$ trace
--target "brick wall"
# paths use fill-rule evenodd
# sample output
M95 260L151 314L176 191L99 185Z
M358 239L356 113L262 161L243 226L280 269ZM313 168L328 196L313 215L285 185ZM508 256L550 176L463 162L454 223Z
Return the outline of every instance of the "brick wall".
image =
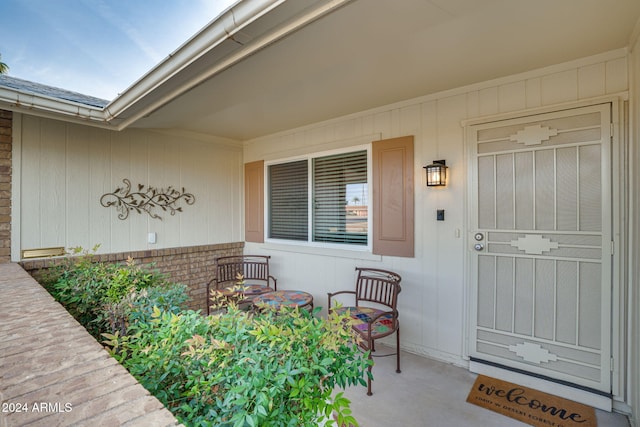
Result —
M215 277L215 258L230 255L238 255L243 254L244 242L232 243L152 250L125 252L113 254L103 254L95 256L96 260L106 262L124 262L128 257L132 257L139 264L155 263L155 268L168 275L169 280L187 285L189 297L188 308L206 313L206 284ZM61 258L25 260L19 264L37 280L51 267L60 263Z
M6 263L11 261L11 179L12 167L11 163L12 159L12 111L0 110L0 263Z

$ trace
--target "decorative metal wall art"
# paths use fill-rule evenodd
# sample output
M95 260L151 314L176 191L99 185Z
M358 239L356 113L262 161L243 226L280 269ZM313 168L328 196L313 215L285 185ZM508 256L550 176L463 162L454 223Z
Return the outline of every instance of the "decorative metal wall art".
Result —
M155 208L159 208L163 211L168 212L173 216L177 212L182 212L182 207L175 205L182 199L189 205L194 204L195 200L194 194L186 193L183 187L180 192L171 186L162 189L138 184L137 191L131 191L131 182L127 179L123 179L124 187L119 187L113 192L102 195L100 199L101 205L105 207L115 206L119 213L117 218L124 220L128 217L130 212L134 211L138 213L146 212L152 218L163 219L158 214L154 213Z

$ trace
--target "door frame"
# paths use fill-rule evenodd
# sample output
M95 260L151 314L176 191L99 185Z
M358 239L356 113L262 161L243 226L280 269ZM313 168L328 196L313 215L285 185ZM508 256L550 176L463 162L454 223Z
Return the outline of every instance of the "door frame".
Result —
M627 362L629 354L627 328L629 309L629 285L623 286L628 269L628 220L624 216L629 202L628 131L628 94L624 93L619 95L598 97L585 100L486 116L461 121L464 132L465 169L467 176L465 191L465 217L464 256L465 294L463 347L464 359L469 362L469 369L477 373L496 376L504 380L514 382L548 392L558 394L561 389L563 396L609 411L616 408L624 412L629 412ZM476 186L473 143L470 126L596 105L610 103L612 124L611 133L611 168L610 172L611 192L611 234L613 239L611 265L611 350L611 387L612 399L573 387L563 385L513 371L476 362L470 360L472 316L475 312L473 289L473 244L475 243L471 221L473 217L475 205L471 200L472 188Z

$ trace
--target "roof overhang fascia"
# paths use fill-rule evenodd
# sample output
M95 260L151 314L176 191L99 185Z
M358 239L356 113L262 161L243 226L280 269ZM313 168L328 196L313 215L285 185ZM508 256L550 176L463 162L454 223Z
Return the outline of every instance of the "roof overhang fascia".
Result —
M242 0L231 6L201 31L173 52L163 61L142 77L105 107L105 115L109 121L119 121L118 128L125 128L140 116L144 116L151 108L144 108L145 113L141 113L122 119L126 112L135 104L144 102L144 98L153 92L161 89L162 85L178 74L199 58L212 51L224 41L231 39L243 28L255 21L287 0ZM166 94L161 99L169 98L172 94ZM151 110L158 108L154 106Z
M195 60L213 49L225 40L233 37L238 31L287 0L244 0L236 3L225 11L205 28L181 46L158 65L127 89L104 108L95 107L17 89L0 87L0 107L16 112L22 112L39 116L70 121L121 130L133 122L140 115L124 120L118 118L133 105L143 101L144 97L160 87ZM166 100L167 96L161 98Z
M293 10L288 18L281 24L271 28L263 34L245 43L239 43L237 49L220 60L215 61L204 71L194 73L177 86L169 84L172 78L181 73L189 75L190 71L188 67L205 56L227 40L234 40L235 35L279 6L286 7L287 0L243 0L230 8L203 30L187 42L166 60L151 71L115 100L105 107L108 121L115 123L118 129L123 129L148 115L177 97L275 42L289 35L319 18L354 0L324 0L299 14L294 0L289 0ZM153 100L148 101L144 98L154 92Z
M238 43L237 49L219 60L212 61L205 71L192 72L189 68L194 62L204 58L227 40L234 40L240 31L257 22L279 6L286 6L287 0L242 0L231 6L201 31L185 43L106 106L102 108L15 89L0 87L0 107L19 112L116 130L122 130L194 87L280 39L287 36L319 18L354 0L329 0L321 1L300 13L299 7L294 0L290 0L291 8L283 11L285 18L281 24L269 29L263 33L245 43ZM172 84L174 78L181 83Z

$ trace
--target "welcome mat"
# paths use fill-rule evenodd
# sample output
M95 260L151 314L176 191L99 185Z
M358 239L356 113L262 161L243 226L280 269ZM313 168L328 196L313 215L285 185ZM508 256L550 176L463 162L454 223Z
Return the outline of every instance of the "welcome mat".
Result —
M537 427L597 427L597 423L594 408L536 390L485 376L479 374L466 400L468 402Z

